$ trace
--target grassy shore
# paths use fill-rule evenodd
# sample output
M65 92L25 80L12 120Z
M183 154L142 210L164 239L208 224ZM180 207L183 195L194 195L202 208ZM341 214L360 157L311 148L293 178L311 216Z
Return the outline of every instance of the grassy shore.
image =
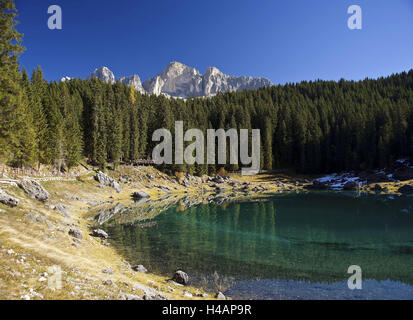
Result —
M96 212L101 206L119 203L131 203L131 195L134 191L141 190L147 192L153 200L161 199L167 195L177 198L191 195L201 198L217 191L214 183L197 178L190 179L183 183L150 167L121 167L117 170L109 173L113 178L122 180L120 194L110 187L102 187L93 178L93 173L80 175L75 181L45 181L40 183L51 194L51 198L45 203L32 199L22 190L16 186L4 184L0 185L4 191L20 200L19 206L12 208L0 203L0 299L121 299L133 297L127 295L161 295L169 299L214 299L214 293L206 293L199 288L185 287L169 282L169 278L149 273L134 272L127 261L105 240L91 236L91 231L96 225ZM281 191L293 191L303 189L312 177L292 177L282 174L263 174L256 176L231 175L231 181L235 181L238 187L248 185L248 194L240 193L239 198L263 195ZM59 266L62 271L62 288L53 290L48 287L50 266ZM398 192L393 183L381 183L381 187L388 187L388 193ZM80 240L69 235L69 229L75 229L81 232L82 236ZM54 208L59 204L66 208L68 217ZM235 186L218 192L224 197L228 191L234 193ZM365 186L365 190L369 192L371 186ZM408 181L397 185L412 183Z
M46 204L30 198L19 187L3 185L1 189L21 200L19 205L13 209L0 203L0 257L1 261L0 272L0 299L20 299L28 296L32 299L110 299L122 299L127 294L143 296L147 292L152 293L156 292L170 299L189 299L187 292L192 294L194 299L201 299L195 295L202 292L198 288L182 287L169 282L168 278L148 273L141 273L131 270L128 264L108 243L90 235L95 219L89 214L96 203L118 201L129 201L132 190L137 191L133 186L122 185L122 193L117 193L110 187L100 188L97 182L91 179L83 181L54 181L42 182L43 187L52 195ZM52 290L48 289L48 269L55 264L62 269L62 290ZM61 213L51 208L59 204L64 205L72 219L65 218ZM71 228L81 231L83 239L77 241L67 233ZM159 193L152 190L146 189L155 200ZM102 273L104 269L111 270L114 274ZM72 200L77 196L88 202ZM209 293L208 298L213 298Z

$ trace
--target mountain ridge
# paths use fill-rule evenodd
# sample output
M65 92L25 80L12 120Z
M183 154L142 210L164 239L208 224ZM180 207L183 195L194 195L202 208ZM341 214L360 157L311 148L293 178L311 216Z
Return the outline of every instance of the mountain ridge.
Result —
M168 97L182 98L207 97L211 97L221 92L229 92L261 88L262 87L272 86L273 84L269 79L261 77L257 78L246 76L233 76L222 73L217 67L208 67L204 74L194 68L173 60L161 72L143 82L138 74L117 78L121 83L132 86L139 92L158 95L162 94ZM94 70L86 79L88 80L96 78L108 83L115 83L115 74L107 67L103 66ZM63 77L60 81L68 81L69 77Z

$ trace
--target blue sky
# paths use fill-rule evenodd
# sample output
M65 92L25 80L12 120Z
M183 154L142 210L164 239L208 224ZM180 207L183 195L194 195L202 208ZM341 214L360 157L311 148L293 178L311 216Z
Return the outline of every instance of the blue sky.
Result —
M105 65L113 71L116 77L138 74L143 81L159 72L171 61L178 61L196 68L203 73L208 66L215 66L225 73L235 75L248 75L268 78L275 83L298 82L302 80L322 79L326 80L374 78L413 69L413 0L237 0L20 0L16 0L16 6L19 11L19 31L25 34L23 44L28 48L19 61L29 72L38 65L42 66L47 80L57 80L64 76L84 78L96 68ZM63 30L49 30L47 26L47 7L54 4L60 5L63 13ZM363 30L350 30L347 26L347 8L353 4L360 5L363 11Z

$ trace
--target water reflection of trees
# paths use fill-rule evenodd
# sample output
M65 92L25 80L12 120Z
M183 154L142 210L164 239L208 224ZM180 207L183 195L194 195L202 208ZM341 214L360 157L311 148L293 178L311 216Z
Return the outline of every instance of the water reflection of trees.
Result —
M169 274L179 267L190 273L211 275L216 271L222 275L253 278L301 279L315 281L340 281L348 278L347 269L349 265L357 264L362 267L365 278L380 280L389 279L413 283L413 232L413 214L400 214L401 210L411 204L411 200L399 199L388 201L381 198L350 198L339 195L329 195L320 199L318 195L291 195L266 201L244 203L236 201L221 206L213 203L188 205L182 212L182 204L175 203L156 216L157 226L146 229L136 228L133 223L128 225L114 224L108 230L114 237L116 247L131 261L144 264L151 271Z

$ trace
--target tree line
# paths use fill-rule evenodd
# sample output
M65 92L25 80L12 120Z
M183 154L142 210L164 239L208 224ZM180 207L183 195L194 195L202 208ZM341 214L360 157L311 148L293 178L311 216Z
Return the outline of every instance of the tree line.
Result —
M212 98L174 99L161 96L143 94L121 83L110 84L97 80L85 80L75 79L63 82L47 82L40 67L36 68L29 77L25 69L20 71L18 58L23 49L20 43L22 37L15 29L15 11L12 0L1 0L0 77L0 160L9 165L20 167L24 166L53 165L62 170L76 166L83 159L104 169L108 162L116 164L142 158L150 158L152 150L157 143L152 141L152 133L159 128L167 128L173 133L175 121L184 121L184 129L197 128L205 131L210 128L261 129L261 167L266 170L288 168L304 173L317 173L350 170L364 170L388 166L397 158L413 156L413 70L374 80L368 79L361 81L314 81L274 86L255 90L219 94ZM196 165L162 166L167 171L187 171L197 174L212 174L219 170L217 165ZM239 170L238 165L227 165L226 170Z

